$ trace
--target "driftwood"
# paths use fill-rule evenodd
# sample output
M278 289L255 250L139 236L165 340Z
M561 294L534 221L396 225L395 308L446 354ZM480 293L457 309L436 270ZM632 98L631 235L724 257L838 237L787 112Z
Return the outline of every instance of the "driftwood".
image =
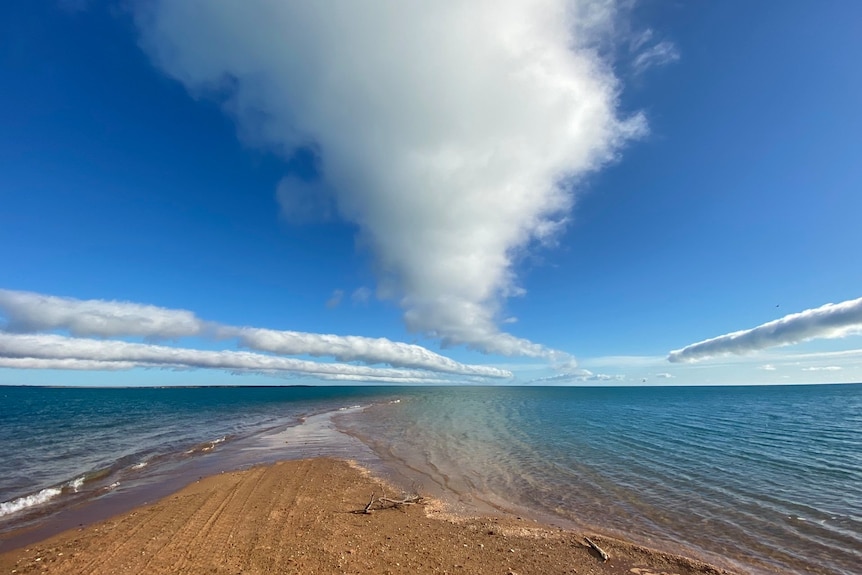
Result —
M585 536L584 538L587 544L594 550L599 554L603 561L607 562L610 558L607 552L606 552L601 548L593 541L588 537Z
M372 492L370 499L363 509L355 511L353 513L362 514L370 514L376 509L398 508L404 505L411 505L423 502L423 497L417 494L405 495L400 499L395 499L387 497L383 491L380 497L376 497L374 492Z
M371 508L375 501L374 491L372 493L369 501L365 507L362 512L364 514L370 514L371 512Z
M383 503L389 503L394 506L416 504L414 503L419 503L422 501L422 497L418 495L411 495L399 500L392 499L384 497L377 498L377 501Z

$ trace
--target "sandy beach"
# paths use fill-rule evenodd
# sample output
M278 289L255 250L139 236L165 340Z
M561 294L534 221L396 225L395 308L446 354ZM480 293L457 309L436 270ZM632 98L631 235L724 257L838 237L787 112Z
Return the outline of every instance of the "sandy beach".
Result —
M348 461L323 458L278 463L204 478L157 502L100 523L80 527L36 544L0 554L0 573L115 574L274 574L351 573L520 574L551 573L659 575L709 573L727 573L708 565L631 545L611 538L548 527L517 517L456 517L435 500L427 498L416 504L379 508L368 514L362 513L372 494L400 500L405 495ZM606 562L584 541L585 534L611 557Z

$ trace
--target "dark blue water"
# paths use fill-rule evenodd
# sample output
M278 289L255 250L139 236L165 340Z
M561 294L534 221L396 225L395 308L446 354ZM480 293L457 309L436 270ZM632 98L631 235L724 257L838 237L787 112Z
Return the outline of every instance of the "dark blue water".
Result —
M48 509L82 501L147 478L165 469L186 468L200 463L200 455L223 454L228 446L240 445L249 449L251 439L301 422L303 417L356 404L360 399L366 404L392 391L369 388L291 387L115 388L111 389L15 387L0 387L0 530L11 521L19 523L33 515L40 516ZM242 462L271 461L271 453L238 459Z
M261 458L316 454L298 446L332 412L337 425L370 446L385 465L463 502L537 514L554 521L588 526L663 549L682 552L752 573L862 574L862 385L828 386L671 388L511 388L501 387L379 388L346 387L336 388L60 389L0 388L0 503L0 529L32 511L78 496L97 497L117 483L134 484L135 474L180 461L216 461L253 447ZM321 412L300 426L301 417ZM324 425L338 444L340 435ZM366 409L336 410L359 404Z

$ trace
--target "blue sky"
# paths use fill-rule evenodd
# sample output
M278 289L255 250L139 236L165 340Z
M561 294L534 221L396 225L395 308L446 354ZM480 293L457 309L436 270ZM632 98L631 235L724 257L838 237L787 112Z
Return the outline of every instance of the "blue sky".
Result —
M333 382L333 368L348 381L610 384L792 383L862 381L862 303L861 227L862 199L862 67L861 8L856 2L680 3L543 2L523 15L525 3L475 3L465 10L442 4L391 10L357 2L349 11L281 3L205 3L60 1L11 3L0 8L0 291L1 384L262 384ZM669 352L763 324L768 326L726 348L724 340L670 363ZM126 315L147 324L148 314L165 315L163 327L103 327ZM192 314L194 328L170 332L181 311ZM213 353L167 361L167 348ZM320 372L306 364L266 364L272 358L329 364Z

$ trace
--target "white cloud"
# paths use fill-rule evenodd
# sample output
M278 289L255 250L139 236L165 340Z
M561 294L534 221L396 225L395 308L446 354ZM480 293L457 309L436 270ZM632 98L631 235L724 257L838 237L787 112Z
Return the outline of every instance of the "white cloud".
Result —
M552 376L548 376L534 379L527 382L529 384L536 384L547 385L562 384L582 380L593 375L589 370L578 370L574 372L568 372L556 374Z
M502 378L511 377L511 372L492 367L462 364L417 345L396 342L383 338L374 338L358 336L341 336L252 328L226 328L219 329L219 334L225 337L237 337L241 346L256 350L288 355L330 356L342 361L362 361L366 363L386 363L398 367L408 367L426 369L436 372Z
M637 54L640 52L653 41L655 34L654 30L648 28L636 34L632 34L629 43L629 51L633 54Z
M824 351L809 353L796 353L783 356L786 359L803 360L824 360L828 359L833 360L845 360L862 359L862 349L848 349L850 350L830 351Z
M655 374L656 379L657 378L664 379L670 379L676 377L670 373L664 372L663 373L659 373Z
M590 371L581 369L573 372L568 372L546 377L539 378L529 381L528 384L551 385L556 385L579 382L592 382L599 381L603 382L614 381L625 381L625 375L619 375L597 374Z
M29 292L0 289L0 309L6 320L5 330L15 332L33 332L63 329L76 336L88 336L111 337L130 335L168 339L200 335L206 330L206 324L189 311L168 309L155 306L119 301L85 300L47 295Z
M674 44L668 41L662 41L640 52L635 58L633 62L633 66L635 73L640 74L653 67L663 66L679 60L680 54L678 50Z
M811 367L806 367L801 370L804 371L809 372L822 371L839 371L843 368L839 366L809 366Z
M47 369L70 370L96 371L109 370L126 370L142 366L134 362L124 361L107 361L72 359L68 358L56 359L48 359L28 357L0 357L0 368L27 369Z
M667 359L672 362L689 362L729 354L743 354L771 347L787 345L818 338L837 338L862 332L862 297L837 304L827 304L820 307L792 314L748 330L739 331L702 341L671 352Z
M402 377L398 378L394 377L344 374L327 374L316 376L320 379L328 381L353 382L362 382L391 383L403 385L414 384L430 385L437 384L451 385L459 382L448 379L425 377Z
M767 371L775 371L777 368L773 365L770 364L766 364L758 368Z
M608 375L610 374L594 374L594 375L581 379L584 381L621 381L625 380L625 376L620 374Z
M398 367L419 369L455 375L507 378L512 376L510 371L485 366L460 363L418 345L396 342L383 338L321 334L228 326L202 320L191 311L170 309L136 303L99 300L87 300L0 289L0 317L6 317L6 331L21 333L66 331L75 336L124 337L145 337L151 339L172 339L184 336L194 336L224 339L237 338L243 347L286 355L308 355L374 364L385 363ZM344 295L338 289L333 297Z
M499 330L505 299L524 292L517 284L513 262L520 252L548 239L564 225L573 200L573 187L583 176L612 161L625 142L646 132L643 117L622 118L618 110L618 81L593 44L613 29L616 3L603 0L479 0L468 2L242 2L210 0L184 1L156 0L139 4L137 16L145 49L165 72L182 82L192 93L222 96L245 141L273 148L288 157L300 146L313 145L320 153L321 184L333 194L341 216L359 225L362 243L374 252L380 292L399 302L409 329L440 339L444 345L463 345L488 353L563 359L569 356ZM296 211L293 193L281 206L288 212Z
M323 363L247 352L223 350L219 351L202 350L109 340L74 338L52 334L12 334L0 332L0 358L13 359L46 360L56 362L51 366L58 369L63 361L92 362L93 368L97 367L96 362L107 362L104 368L117 369L117 362L132 367L205 368L241 371L287 373L322 378L349 376L357 379L413 382L427 379L428 372L420 370L370 367L339 363Z

